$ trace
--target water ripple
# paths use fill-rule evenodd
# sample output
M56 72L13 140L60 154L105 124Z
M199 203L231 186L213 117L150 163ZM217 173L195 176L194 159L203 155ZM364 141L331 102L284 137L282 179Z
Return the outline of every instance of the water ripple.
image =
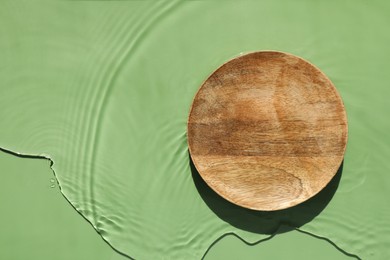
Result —
M389 105L385 98L389 93L390 74L386 73L390 56L390 38L386 30L389 20L387 6L366 8L363 3L354 3L353 12L344 12L352 7L345 3L280 2L196 1L173 2L161 1L113 1L107 2L69 1L40 6L24 2L5 2L0 10L0 34L1 60L0 65L0 145L18 153L44 157L51 161L62 192L66 198L95 228L107 242L121 252L138 259L161 258L161 254L171 259L200 259L214 241L224 234L235 234L250 243L265 239L284 221L303 231L323 237L352 256L357 255L365 259L386 259L390 257L388 238L390 213L388 197L390 189L388 158L390 154L388 134L390 127L388 117ZM239 218L234 210L215 212L206 205L219 199L212 197L206 202L194 184L189 163L186 139L186 121L191 101L199 85L218 65L241 53L260 49L274 49L293 53L309 60L320 67L333 81L344 99L349 119L349 142L339 189L324 211L307 221L291 221L298 216L308 217L309 209L276 219L269 215L249 213ZM256 233L247 228L256 224Z

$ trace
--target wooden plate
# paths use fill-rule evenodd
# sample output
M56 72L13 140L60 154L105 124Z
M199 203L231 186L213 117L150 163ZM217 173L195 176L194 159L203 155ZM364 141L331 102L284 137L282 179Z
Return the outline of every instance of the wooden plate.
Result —
M345 109L342 101L334 86L324 73L308 62L294 55L273 51L263 51L244 55L231 60L220 67L202 84L193 101L189 116L187 130L190 155L197 170L208 185L221 196L233 203L251 209L267 211L283 209L296 205L312 197L325 187L336 173L343 159L347 138L347 122Z

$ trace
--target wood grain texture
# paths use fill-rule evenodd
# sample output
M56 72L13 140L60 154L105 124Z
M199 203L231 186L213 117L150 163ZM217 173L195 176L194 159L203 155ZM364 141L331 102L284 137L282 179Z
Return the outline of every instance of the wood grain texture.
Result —
M247 208L266 211L284 209L305 201L323 189L336 173L343 159L347 138L347 121L344 105L332 82L315 66L296 56L281 52L265 51L247 54L234 59L222 65L203 83L195 97L189 114L187 134L190 153L195 166L202 177L211 188L224 198L236 204Z

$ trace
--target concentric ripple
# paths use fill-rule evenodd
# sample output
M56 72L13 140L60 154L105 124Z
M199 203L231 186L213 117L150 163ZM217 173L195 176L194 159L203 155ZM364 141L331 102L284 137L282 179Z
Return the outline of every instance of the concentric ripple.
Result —
M290 2L272 1L184 1L89 1L49 2L39 5L23 1L2 1L0 9L0 147L22 154L37 155L51 159L62 192L76 210L85 216L106 241L119 251L137 259L200 259L213 242L224 234L232 232L251 243L267 237L273 228L260 227L254 232L227 222L225 216L216 214L203 199L193 180L186 141L186 122L192 98L204 79L222 63L244 52L273 49L296 54L315 64L330 77L344 100L349 122L349 142L339 187L329 205L315 218L299 229L331 240L342 250L366 259L389 259L390 207L390 179L388 175L390 150L388 110L390 106L385 97L389 94L390 38L388 31L390 5L381 0L369 5L348 2L318 3L311 1ZM261 216L248 214L249 224L264 223Z

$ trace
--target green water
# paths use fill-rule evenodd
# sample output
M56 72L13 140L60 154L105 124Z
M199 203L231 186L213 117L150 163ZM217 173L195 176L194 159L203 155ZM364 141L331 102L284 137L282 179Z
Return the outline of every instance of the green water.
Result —
M319 241L305 234L300 233L296 231L293 231L286 234L279 235L269 240L263 241L255 245L248 245L233 236L228 236L213 246L206 256L204 260L231 259L243 259L247 260L266 259L273 259L277 260L288 259L307 259L326 260L330 259L335 260L350 259L349 257L334 249L334 247L329 243L325 241Z
M389 4L384 1L338 1L318 2L302 1L184 1L53 2L3 1L0 6L0 147L19 153L50 158L62 193L72 204L115 249L137 259L199 259L216 239L232 231L250 243L268 237L278 226L278 221L270 220L271 226L267 226L262 214L248 214L251 228L228 224L225 217L236 217L227 209L218 215L204 200L193 181L186 143L186 123L189 107L196 90L207 76L222 63L244 52L273 49L293 53L317 65L332 80L345 102L349 125L349 141L339 188L326 208L311 221L299 223L302 230L328 238L345 251L367 259L385 259L389 257L390 203L386 198L390 195L389 163L390 147L388 113L390 106L387 101L390 63ZM297 214L303 219L308 210Z
M0 184L0 208L1 212L0 259L9 260L20 260L25 259L38 260L67 260L71 259L78 260L124 260L129 258L120 255L110 248L101 238L71 206L65 200L59 190L57 184L46 160L19 158L0 151L0 171L2 178Z
M45 160L21 158L2 152L0 152L0 170L2 177L0 184L0 208L2 213L1 220L3 224L0 239L1 248L0 253L0 259L14 260L18 259L61 260L84 260L88 259L101 260L120 260L129 259L113 251L72 207L66 201L60 193L52 172L49 166L49 162ZM248 245L231 235L225 237L212 246L205 257L206 260L233 259L241 258L246 260L263 258L282 259L303 259L307 257L314 259L347 259L345 255L338 251L329 243L293 231L276 237L264 243L257 243L253 245Z

